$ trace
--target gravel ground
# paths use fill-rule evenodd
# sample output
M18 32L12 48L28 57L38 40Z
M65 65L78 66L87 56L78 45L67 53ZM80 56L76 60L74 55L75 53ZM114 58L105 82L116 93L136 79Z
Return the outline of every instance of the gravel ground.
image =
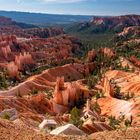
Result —
M140 128L131 128L118 130L112 131L107 131L95 133L91 135L87 136L52 136L48 134L34 130L33 128L28 126L23 123L16 124L10 121L6 120L0 119L0 140L140 140Z

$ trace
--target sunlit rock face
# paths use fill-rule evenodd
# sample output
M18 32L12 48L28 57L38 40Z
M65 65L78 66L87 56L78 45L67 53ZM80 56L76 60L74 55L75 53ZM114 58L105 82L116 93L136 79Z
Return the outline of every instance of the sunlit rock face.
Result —
M84 122L81 128L82 130L88 134L94 133L95 132L108 130L112 130L112 128L105 122L105 118L101 117L100 111L96 112L98 111L93 110L93 108L95 105L95 101L94 99L90 101L88 98L87 101L86 105L83 110L83 117L81 118L83 121Z
M99 121L94 121L91 119L87 119L83 124L82 129L85 133L90 134L97 132L104 131L108 130L109 131L113 130L110 126L103 122Z
M105 48L100 49L100 53L101 53L105 56L109 58L111 58L115 56L115 54L112 49L108 48L105 47Z
M42 73L38 75L32 76L29 78L24 82L18 85L17 86L5 91L1 91L0 94L1 95L10 96L14 96L19 92L20 92L22 96L27 95L33 90L31 89L36 89L40 91L43 91L47 89L51 89L55 87L55 85L57 77L62 77L64 76L66 82L69 82L76 81L80 79L82 79L87 75L89 74L89 68L93 70L95 69L95 64L93 63L91 63L90 66L88 66L89 64L83 65L85 64L79 64L75 63L73 64L68 64L66 65L53 68L43 71ZM74 86L75 88L75 84L71 84L69 83L67 87L68 89L68 86L73 87ZM76 88L78 83L80 82L76 82ZM85 89L84 86L83 87L83 89ZM65 82L64 86L66 84ZM82 87L82 86L80 87L81 89Z
M54 112L58 113L62 113L66 111L71 107L75 105L75 103L79 101L81 99L87 99L89 96L89 91L86 87L82 87L78 82L69 82L64 84L64 79L63 77L61 78L58 77L56 83L55 91L54 93L54 97L52 103L53 101L53 106Z
M33 64L34 62L32 56L29 52L26 53L25 51L22 55L20 52L19 56L15 56L15 63L18 67L19 70L22 70L24 65L29 64Z
M140 80L139 75L130 72L126 72L118 70L111 70L106 73L104 78L101 80L100 84L96 86L96 88L104 93L105 97L105 98L98 99L98 102L101 108L101 114L104 115L110 116L111 115L118 117L122 115L125 115L126 118L130 118L131 115L133 119L133 120L132 124L136 126L140 125L138 120L139 120L138 114L140 113L140 112L138 108L140 107L139 104L140 86ZM132 94L134 97L127 100L121 99L116 96L116 94L118 94L122 96L127 96L129 92L129 96L130 95ZM120 88L120 93L117 93L116 89L115 91L115 86L121 87Z
M13 42L16 42L16 36L12 35L7 36L3 35L1 36L0 37L0 62L4 62L9 61L12 54L12 49L11 48L13 44Z
M123 31L117 34L116 39L126 39L133 38L131 39L135 38L140 37L140 30L139 26L133 26L131 27L127 27L123 29Z
M7 64L7 70L10 78L17 77L19 72L18 70L19 70L17 65L13 62L11 62Z
M135 26L137 25L138 27L140 24L140 16L138 15L126 15L124 16L105 17L94 17L93 20L92 19L90 23L93 25L97 25L95 26L102 28L100 29L103 33L103 31L108 30L113 30L117 32L122 31L122 30L124 27Z
M29 120L30 119L39 121L43 120L43 116L40 114L44 114L48 113L52 115L53 115L52 108L50 107L52 107L50 103L47 99L45 95L46 94L40 93L38 95L27 97L21 98L16 96L14 97L7 97L9 98L2 96L0 98L0 112L3 111L3 110L8 108L9 109L15 108L17 111L18 116L23 118L25 118Z
M31 54L24 52L22 55L21 52L19 56L15 56L15 61L13 61L7 64L7 68L9 76L12 77L18 77L19 70L20 71L24 70L24 69L28 64L28 66L32 64L34 64L33 58L32 58Z
M136 56L132 55L130 58L130 61L136 66L140 68L140 60L137 59Z
M94 104L95 102L88 99L87 100L86 104L83 110L83 115L82 119L84 122L88 119L99 121L102 121L102 119L100 115L100 112L98 112L92 109L93 106L96 106Z
M108 81L109 81L113 79L113 80L117 86L118 85L120 88L121 86L121 92L124 94L128 93L126 92L130 92L132 93L136 96L138 96L140 94L139 83L140 79L139 75L135 74L136 73L127 72L116 70L112 71L108 71L106 74L107 79L108 77Z
M73 63L74 61L74 56L78 56L82 54L83 53L80 49L81 45L77 38L67 35L58 35L57 37L43 38L19 38L17 36L5 35L1 35L0 38L0 62L2 63L6 63L12 61L19 61L17 60L18 58L20 62L23 57L28 57L28 59L32 56L35 61L40 64L41 63L43 59L47 64L57 65L61 65L63 63ZM30 54L31 56L29 56L29 52Z
M53 66L61 65L67 63L73 63L76 61L74 56L81 55L82 51L80 49L81 44L79 42L77 38L71 36L65 35L61 35L56 37L44 38L37 39L35 38L18 38L17 36L13 35L1 35L0 38L0 68L3 69L7 69L9 77L18 77L19 72L19 71L23 73L23 71L30 73L30 70L39 68L44 65Z
M3 54L6 59L8 58L8 54L12 53L11 52L10 46L9 45L5 47L2 47L1 49Z
M28 79L24 82L13 88L6 91L4 91L0 92L1 99L0 97L1 110L5 109L5 107L12 108L16 108L19 113L21 113L22 116L26 118L28 114L31 118L37 117L35 118L41 120L43 118L36 114L45 114L47 113L51 115L55 115L63 113L67 111L82 99L87 99L89 96L89 91L87 87L82 82L82 80L78 80L84 78L85 69L85 65L81 64L69 64L67 65L58 67L50 69L45 71L41 74L36 76L33 76ZM54 89L54 92L52 92L53 96L49 101L44 91L47 89ZM31 95L31 93L32 89L36 89L41 92L36 95ZM70 80L69 77L68 73L69 72L71 77L74 81ZM67 117L63 120L68 121L68 117ZM7 100L6 102L7 98L9 98L8 101ZM65 76L65 80L64 82L64 78Z

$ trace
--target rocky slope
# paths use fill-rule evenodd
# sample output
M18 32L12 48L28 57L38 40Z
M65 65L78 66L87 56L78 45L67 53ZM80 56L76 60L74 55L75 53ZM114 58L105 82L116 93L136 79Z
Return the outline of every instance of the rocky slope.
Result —
M127 139L125 140L130 139L138 139L139 140L140 136L139 138L140 133L139 135L139 129L137 128L128 128L130 129L123 130L119 130L107 132L103 132L95 133L90 136L91 139L96 140L102 140L100 139L109 140L107 139L115 140L119 140L117 139L121 140L123 140Z
M121 38L123 41L123 39L127 39L131 38L131 39L135 38L135 39L140 37L140 27L138 26L134 26L132 27L128 27L124 28L122 32L118 34L117 38Z
M18 112L19 117L27 118L27 117L35 121L40 122L42 121L46 112L52 115L56 115L56 113L63 113L69 110L73 106L78 103L81 98L86 99L96 94L96 92L88 89L83 80L79 80L84 78L97 68L94 63L80 64L73 63L75 64L70 64L63 66L52 68L43 72L42 74L31 77L24 82L6 91L2 91L0 94L1 98L0 97L1 111L7 108L15 108ZM89 133L89 127L90 129L90 133L107 130L112 130L112 129L105 120L100 117L105 117L114 116L117 118L123 114L126 118L130 119L131 116L133 116L132 126L139 126L139 116L138 118L139 110L139 98L134 99L134 97L138 97L138 89L139 91L138 84L140 79L138 75L116 70L115 72L111 70L106 73L104 78L97 84L95 89L103 92L105 97L98 99L97 102L101 110L101 114L95 111L91 110L91 108L96 102L92 99L91 105L89 102L84 110L84 114L81 117L83 118L88 116L89 119L84 119L83 127L82 130ZM132 100L125 101L117 96L116 95L114 86L119 86L121 88L120 95L125 96L129 90L134 93ZM105 48L99 51L108 57L114 57L115 53L112 53L110 49ZM86 59L89 61L94 61L96 54L90 52L87 56L93 59ZM110 81L113 79L114 84L116 85L112 85ZM94 122L91 120L92 116L96 121ZM50 96L48 95L50 90L52 90ZM63 82L65 78L66 83ZM36 89L38 92L34 93ZM37 93L39 95L33 95ZM45 94L45 90L47 91Z
M22 29L22 38L14 35L2 35L0 38L0 64L1 68L0 79L0 88L3 87L0 92L0 117L9 121L0 120L1 125L0 132L7 136L12 133L12 139L18 138L19 139L23 139L23 132L28 139L51 139L49 134L52 128L48 126L42 130L40 130L39 125L43 120L52 120L56 122L56 127L62 126L68 123L73 123L81 133L89 135L96 132L105 131L110 131L119 138L122 133L121 131L111 131L115 129L125 129L129 127L133 127L123 132L126 134L123 138L129 137L129 131L132 131L134 138L138 138L138 128L140 125L139 121L140 107L140 88L139 84L140 80L139 76L140 72L138 56L134 55L132 56L131 51L139 50L139 47L129 45L131 40L135 41L132 36L126 40L119 40L114 49L104 47L97 50L93 49L89 51L88 48L84 47L79 39L65 34L60 35L60 31L53 29L53 34L50 29ZM100 26L105 26L109 30L122 27L123 24L124 31L120 34L126 37L130 29L133 35L138 28L132 27L124 28L128 24L130 26L134 24L139 24L139 16L135 16L126 16L106 18L97 18L89 24ZM108 136L107 138L112 138L112 134L109 132L104 132L91 135L91 139ZM86 135L83 139L89 139ZM7 128L8 134L5 134L5 132ZM65 137L60 137L60 139L65 139ZM31 132L26 135L27 131ZM29 35L25 37L25 33ZM43 37L49 36L49 38L45 38ZM12 126L13 130L9 130ZM70 138L75 139L75 136ZM125 54L127 52L131 55ZM23 128L27 130L22 131ZM124 49L124 53L121 49ZM81 137L77 137L79 140Z
M46 57L51 61L52 58L48 58L51 57L56 57L56 59L61 59L61 57L65 57L65 58L69 57L73 54L80 54L81 52L80 48L79 47L81 46L81 42L78 39L68 35L61 35L56 37L52 37L47 39L39 38L41 39L35 39L19 38L13 35L5 36L7 35L2 35L0 38L1 58L0 60L1 62L12 61L14 60L15 55L21 55L25 52L26 53L30 53L34 59L39 59L37 60L38 62L41 58L43 62L44 58L45 59L44 57ZM61 52L57 51L59 50L62 49L62 51ZM41 54L43 55L40 55Z
M18 120L14 122L12 122L4 120L1 119L0 122L1 126L0 127L0 135L1 133L0 138L2 140L6 140L10 138L12 140L18 139L19 140L32 140L30 139L35 140L39 140L37 139L42 140L77 140L78 137L70 136L53 136L48 134L42 133L44 132L39 132L36 130L30 127L25 124L24 123L22 120ZM79 135L79 139L84 140L88 139L87 138L86 136L80 137Z
M67 30L69 32L75 32L73 33L79 32L89 34L100 33L104 33L108 31L117 32L118 32L122 31L125 27L136 26L140 26L140 16L138 15L124 15L126 16L122 16L106 17L93 17L93 19L91 21L87 22L80 23L74 24L68 27Z
M91 20L91 23L94 25L98 25L96 26L100 27L105 30L109 30L113 29L115 31L119 31L123 29L124 27L135 26L137 25L138 27L140 24L140 16L138 15L127 15L123 16L109 17L102 18L98 18L100 17L94 18L95 19Z
M9 18L3 17L0 16L0 34L11 35L17 35L18 37L22 37L31 38L29 37L36 38L47 38L51 36L55 36L59 34L63 34L63 30L60 28L55 27L53 28L39 28L36 26L28 24L20 23L16 22Z
M47 134L39 132L38 132L30 127L27 127L24 123L24 122L19 120L19 121L12 122L0 119L0 125L1 123L0 130L0 139L5 140L9 139L9 136L11 140L17 139L24 140L32 140L30 139L37 140L35 139L45 140L49 139L50 140L77 140L81 139L82 140L86 140L88 139L93 140L98 139L96 140L106 139L104 140L111 139L118 140L131 139L139 139L139 129L129 128L131 129L126 130L122 130L107 132L106 131L104 132L94 133L93 135L89 136L58 136L54 136Z
M24 76L28 76L27 77L33 73L36 73L41 72L41 69L57 66L69 63L72 63L77 61L77 57L82 55L83 53L82 48L81 50L82 45L80 41L78 39L71 36L65 35L60 35L55 37L51 37L47 39L42 39L44 38L37 39L17 38L16 36L12 35L7 36L5 35L6 36L1 36L0 49L1 50L0 55L0 61L1 65L0 65L2 72L8 76L6 79L8 79L8 77L12 78L16 78L17 81L22 81L24 78ZM4 72L6 68L7 72ZM63 51L58 51L61 50ZM21 73L22 75L19 74Z
M30 90L34 89L34 88L39 90L50 89L55 86L55 84L57 77L64 77L65 81L67 82L79 80L84 78L84 76L88 75L90 66L86 65L78 64L74 63L76 64L69 64L62 66L57 67L49 69L45 71L43 71L43 73L39 75L37 75L30 77L24 82L15 87L10 89L11 90L6 91L2 91L1 94L2 96L4 93L5 97L6 95L9 96L16 95L18 91L22 94L20 95L27 95L32 91ZM95 67L95 65L93 64L91 64L93 70Z
M99 99L98 102L100 106L102 111L101 111L103 115L108 115L108 116L112 115L117 117L117 118L121 116L122 115L129 118L131 116L133 116L133 125L135 126L139 126L139 104L139 74L130 73L121 71L114 70L116 71L108 71L105 76L102 80L100 84L96 88L100 90L104 93L105 98ZM120 89L120 91L116 92L115 87L119 87ZM131 98L125 99L125 97L127 97L129 96ZM124 100L123 98L124 96Z

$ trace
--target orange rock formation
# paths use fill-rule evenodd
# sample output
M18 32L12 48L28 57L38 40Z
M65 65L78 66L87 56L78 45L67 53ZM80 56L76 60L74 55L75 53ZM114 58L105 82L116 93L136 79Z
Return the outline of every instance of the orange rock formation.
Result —
M111 115L118 117L122 115L122 114L125 115L126 118L130 118L130 114L132 116L133 120L133 125L140 125L139 123L139 119L138 115L140 112L138 108L140 107L139 104L140 86L139 84L140 80L139 75L132 73L125 72L116 70L112 71L108 71L105 75L100 84L96 87L97 89L102 91L106 97L104 98L98 99L98 102L101 108L101 114L110 116ZM127 96L128 93L133 93L133 98L126 101L115 97L115 92L111 81L113 78L114 84L121 88L120 92L123 96ZM137 97L135 100L134 97Z
M70 107L75 106L73 105L81 99L79 98L83 99L85 98L86 100L89 96L89 90L85 87L83 87L76 82L68 83L64 84L64 78L57 78L57 79L54 95L53 102L53 106L54 112L59 113L61 113L67 111Z

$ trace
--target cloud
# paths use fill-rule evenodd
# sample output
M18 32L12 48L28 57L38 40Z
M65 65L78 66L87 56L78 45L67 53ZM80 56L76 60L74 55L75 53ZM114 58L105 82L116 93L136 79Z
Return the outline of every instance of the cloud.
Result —
M37 1L49 3L75 3L87 1L88 2L96 2L101 1L99 2L104 1L106 0L38 0ZM131 2L135 0L107 0L106 1L110 2L108 1L117 2L124 2L122 1L127 2Z
M17 0L16 0L18 4L19 3L25 2L28 3L29 1L36 2L50 3L54 3L52 4L57 3L72 3L85 2L90 2L88 3L93 2L101 2L105 0ZM132 2L135 0L106 0L108 2Z
M38 0L40 1L48 3L75 3L79 2L88 1L86 0Z

